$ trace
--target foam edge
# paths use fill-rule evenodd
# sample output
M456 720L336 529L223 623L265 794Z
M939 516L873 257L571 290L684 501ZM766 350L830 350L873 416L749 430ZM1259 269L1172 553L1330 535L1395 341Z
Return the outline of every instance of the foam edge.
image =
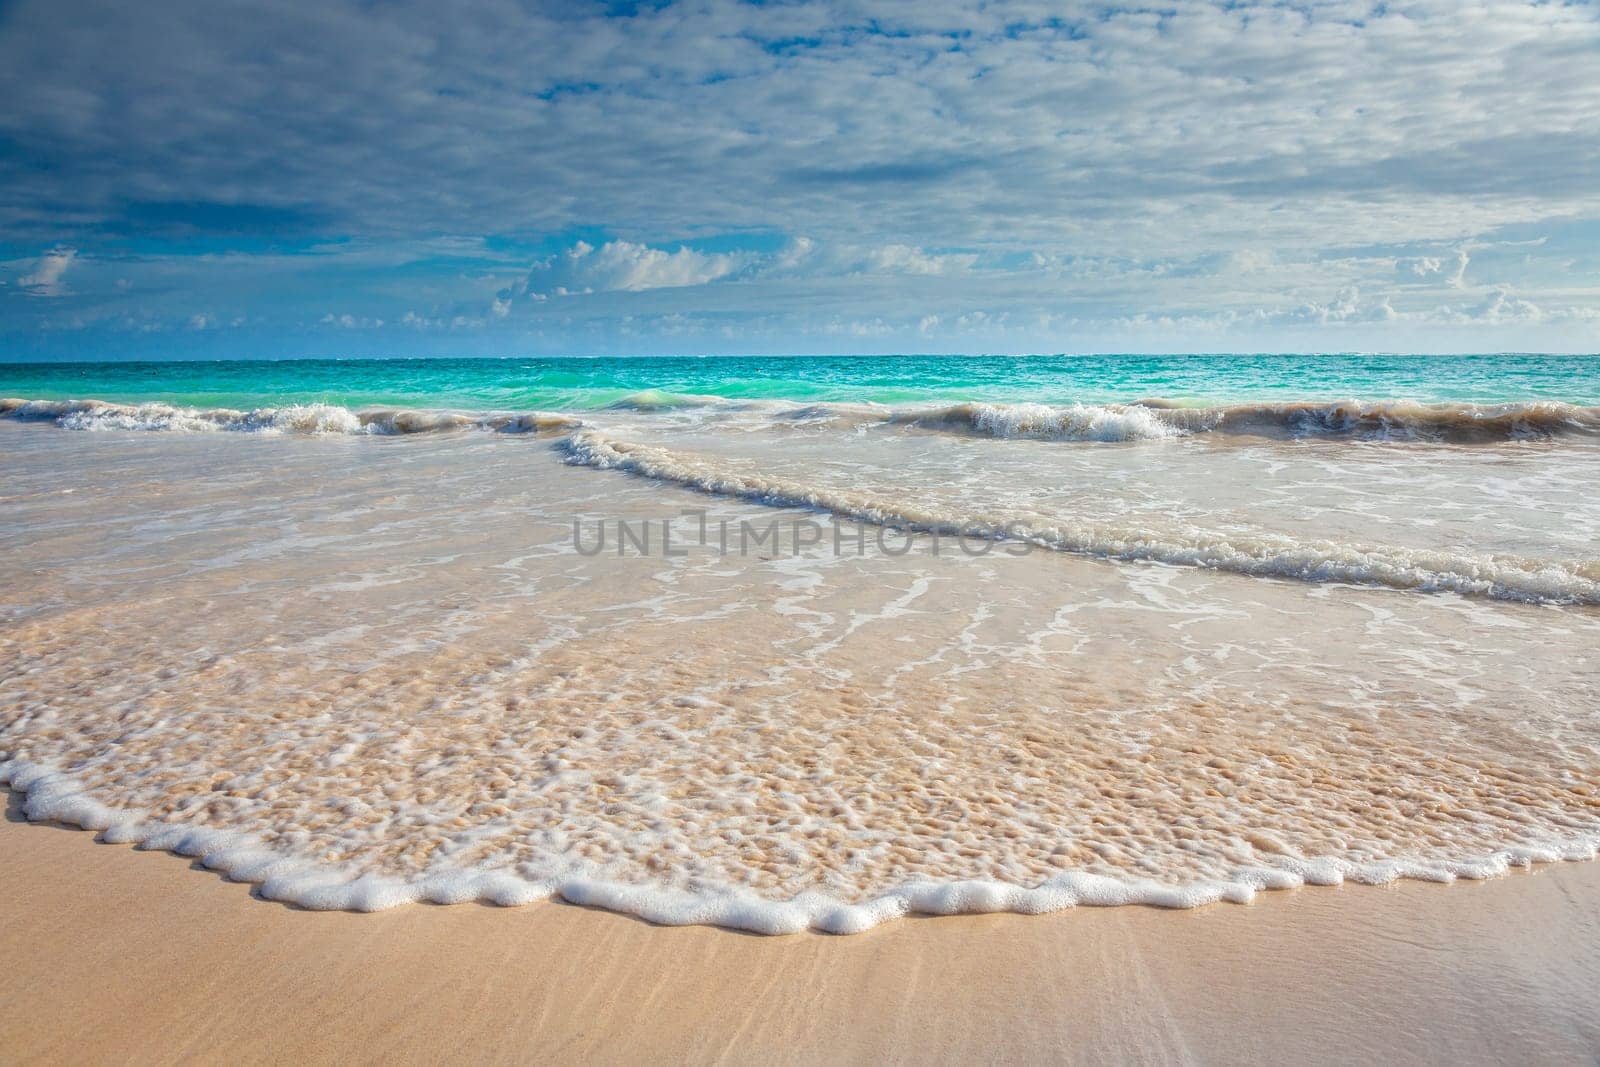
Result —
M1360 864L1336 858L1285 858L1280 866L1240 869L1231 880L1169 885L1147 880L1127 881L1085 872L1065 872L1033 887L983 880L908 883L863 903L847 903L816 892L773 901L739 888L693 892L574 876L540 881L502 869L449 870L411 882L293 858L266 847L250 835L151 820L96 800L69 776L53 768L19 758L0 759L0 782L22 797L25 818L95 831L97 840L192 858L231 881L254 884L261 897L314 910L376 912L411 903L453 904L479 902L509 907L553 899L630 915L661 926L704 925L768 935L800 933L852 934L910 914L941 916L999 913L1038 915L1074 908L1140 905L1183 910L1219 902L1250 903L1258 891L1351 883L1380 886L1404 879L1449 883L1459 878L1479 881L1536 864L1594 859L1600 849L1600 834L1509 846L1479 858L1437 861L1393 859Z

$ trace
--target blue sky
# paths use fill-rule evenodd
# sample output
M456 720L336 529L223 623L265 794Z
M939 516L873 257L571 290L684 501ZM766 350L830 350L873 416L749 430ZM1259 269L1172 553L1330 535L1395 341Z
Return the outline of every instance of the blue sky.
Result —
M679 353L1379 350L1394 351L1600 350L1600 12L1593 3L1528 2L1078 3L462 3L206 3L7 0L0 12L0 358Z

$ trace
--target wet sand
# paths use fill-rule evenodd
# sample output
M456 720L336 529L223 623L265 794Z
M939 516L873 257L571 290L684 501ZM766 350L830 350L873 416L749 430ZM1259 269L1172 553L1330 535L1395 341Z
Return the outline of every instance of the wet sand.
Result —
M1464 1062L1589 1062L1600 1049L1600 863L1559 864L1480 883L1291 890L1189 911L1084 908L1049 916L1002 915L897 921L861 935L761 937L701 927L659 928L630 917L553 903L520 908L411 906L373 915L308 912L264 901L179 857L96 843L88 832L22 822L14 796L0 836L0 1060L13 1063L208 1061L391 1062L583 1060L593 1062L1138 1061Z

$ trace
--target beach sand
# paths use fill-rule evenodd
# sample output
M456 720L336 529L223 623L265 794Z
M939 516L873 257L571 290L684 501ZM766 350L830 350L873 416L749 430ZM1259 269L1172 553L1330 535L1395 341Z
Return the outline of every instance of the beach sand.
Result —
M205 1060L328 1062L552 1061L841 1062L1208 1061L1570 1062L1592 1060L1600 1046L1600 863L1560 864L1485 882L1301 889L1264 894L1254 903L1169 912L1145 907L1083 908L1048 916L1007 915L898 920L862 935L761 937L702 927L668 928L571 905L408 907L371 915L306 912L262 900L179 857L96 843L89 832L23 822L14 795L0 838L0 1058L8 1063Z

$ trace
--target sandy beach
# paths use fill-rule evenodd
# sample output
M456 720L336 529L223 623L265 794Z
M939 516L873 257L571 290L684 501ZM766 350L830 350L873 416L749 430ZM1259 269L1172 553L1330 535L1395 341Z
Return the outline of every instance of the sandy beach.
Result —
M1160 1062L1294 1059L1303 1062L1579 1062L1600 1046L1593 1009L1600 984L1600 865L1563 863L1480 883L1308 889L1265 894L1253 904L1170 911L1140 907L1084 908L1040 918L1009 915L903 920L851 938L811 934L769 938L702 927L660 928L626 916L551 903L516 908L412 906L372 915L309 912L251 898L251 891L173 856L96 843L88 832L22 822L14 799L0 834L0 969L0 1048L7 1063L230 1061L360 1062L525 1061L916 1062Z

